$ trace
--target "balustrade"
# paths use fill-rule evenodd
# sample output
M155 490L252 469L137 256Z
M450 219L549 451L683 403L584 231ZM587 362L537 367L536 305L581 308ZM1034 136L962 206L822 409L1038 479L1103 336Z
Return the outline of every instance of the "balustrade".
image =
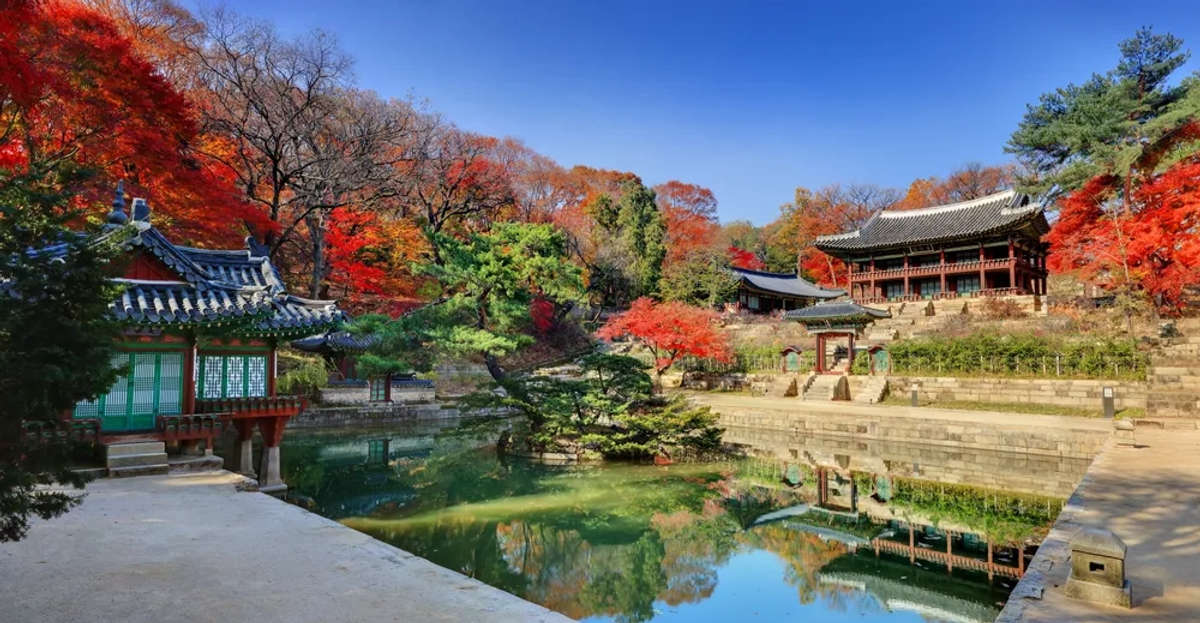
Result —
M269 397L254 397L196 400L196 414L221 414L227 418L274 416L283 416L294 415L304 408L305 398L298 396L273 396Z
M156 422L158 430L166 441L179 440L206 439L215 437L221 433L221 417L228 414L207 413L203 414L171 415L159 415Z

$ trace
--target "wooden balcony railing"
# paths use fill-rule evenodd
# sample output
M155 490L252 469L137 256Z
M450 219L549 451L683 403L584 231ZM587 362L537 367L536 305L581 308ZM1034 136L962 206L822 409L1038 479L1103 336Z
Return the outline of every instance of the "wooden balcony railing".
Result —
M1018 296L1032 294L1024 288L1004 287L1006 288L993 288L965 293L961 293L953 291L941 292L927 296L918 294L911 294L893 297L877 297L857 298L853 299L861 304L880 304L927 300L945 300L969 297L973 298L984 297Z
M950 274L976 272L982 270L1008 269L1010 265L1027 270L1033 270L1033 266L1024 260L1017 258L999 258L980 261L961 262L907 267L882 270L855 272L851 273L851 280L856 282L867 281L873 279L877 281L907 277L937 276L943 273Z
M222 414L204 414L168 415L159 415L156 424L157 429L162 435L164 441L170 441L214 438L220 434Z
M72 418L72 419L49 421L28 421L22 422L23 433L26 441L35 444L46 444L69 441L73 442L90 443L94 442L99 438L100 428L100 420L96 418Z
M948 553L944 551L911 546L882 538L874 538L871 543L875 550L945 565L949 568L967 569L1011 577L1020 579L1024 574L1024 567L1014 567L975 558Z
M230 398L196 400L196 414L220 414L223 419L248 417L289 416L298 414L305 406L306 400L299 396L274 396L266 397Z

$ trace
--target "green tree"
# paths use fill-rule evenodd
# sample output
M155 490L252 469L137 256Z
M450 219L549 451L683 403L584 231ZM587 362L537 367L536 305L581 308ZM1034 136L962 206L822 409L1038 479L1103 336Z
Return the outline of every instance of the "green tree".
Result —
M728 254L715 248L694 251L681 261L675 262L665 270L661 284L661 297L667 301L679 301L694 305L714 308L723 303L732 301L737 292L738 280L730 270Z
M117 328L109 316L108 305L118 292L106 277L112 246L67 230L64 223L76 215L70 210L67 189L84 174L78 169L64 168L42 177L36 172L4 178L0 184L0 288L0 541L18 540L27 533L30 516L57 517L82 499L67 492L46 490L43 485L63 484L82 488L85 479L69 470L72 448L59 435L29 434L27 427L57 429L60 417L80 400L92 399L108 390L121 370L111 367ZM118 238L123 230L115 230L105 238Z
M655 191L636 181L628 181L623 184L621 197L618 203L618 215L617 222L623 243L632 260L630 268L637 295L658 295L662 273L662 265L666 255L666 225L665 220L655 201Z
M1124 189L1122 203L1127 206L1133 189L1147 164L1165 169L1187 153L1194 153L1196 144L1190 140L1184 149L1177 141L1179 128L1200 114L1200 77L1192 76L1173 86L1168 78L1190 58L1181 40L1169 34L1155 34L1147 27L1119 45L1121 58L1116 67L1102 75L1096 74L1081 85L1069 84L1041 96L1036 104L1031 104L1006 147L1025 166L1027 173L1018 177L1019 189L1052 200L1081 188L1089 180L1104 173L1119 177ZM1158 158L1165 150L1178 151L1177 157Z
M353 325L356 332L377 334L380 339L359 361L366 374L383 374L428 368L438 356L463 357L482 357L496 382L508 381L497 360L534 341L529 334L531 306L536 296L559 302L575 301L582 295L581 269L568 261L567 240L561 231L548 224L498 223L489 232L472 234L463 240L439 233L430 233L441 262L419 265L418 272L431 276L442 289L434 302L396 321L379 315L363 317Z

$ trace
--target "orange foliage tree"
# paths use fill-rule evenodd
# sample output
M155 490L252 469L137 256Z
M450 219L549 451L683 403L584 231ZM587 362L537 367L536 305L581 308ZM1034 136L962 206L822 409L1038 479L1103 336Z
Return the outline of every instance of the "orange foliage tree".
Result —
M376 211L340 207L332 211L327 233L330 290L340 298L343 306L353 312L379 312L396 315L420 303L418 288L423 281L412 274L410 266L421 258L427 247L425 237L411 220L388 218Z
M797 248L799 269L819 284L830 287L845 285L846 268L843 262L818 250L813 244L817 236L844 232L861 226L875 211L889 207L897 200L894 191L870 185L831 185L814 192L804 188L797 188L793 202L782 207L781 224L775 235L789 239Z
M132 193L151 197L156 207L156 222L171 229L181 239L197 244L230 243L240 238L240 225L255 218L229 180L193 158L192 149L198 133L193 110L183 96L145 60L141 59L110 19L88 8L64 2L19 2L7 3L0 16L0 165L12 176L40 176L67 163L95 172L87 184L75 190L80 206L109 199L116 180L126 179Z
M764 270L767 266L754 252L731 245L728 249L728 253L731 259L731 265L740 268L751 270Z
M891 208L899 210L917 209L969 200L985 196L1011 187L1015 181L1014 169L1011 165L985 166L979 163L968 163L942 180L936 177L918 178L911 183L904 196Z
M716 244L720 230L717 220L717 201L710 189L673 180L654 187L657 203L665 218L667 229L667 249L666 264L671 264L682 260L697 251L711 248Z
M659 303L647 297L636 299L627 311L614 316L595 333L600 339L612 340L624 337L632 338L649 349L655 360L655 375L660 378L665 371L685 356L689 356L726 362L731 360L732 354L728 336L717 327L718 315L713 311L677 302Z

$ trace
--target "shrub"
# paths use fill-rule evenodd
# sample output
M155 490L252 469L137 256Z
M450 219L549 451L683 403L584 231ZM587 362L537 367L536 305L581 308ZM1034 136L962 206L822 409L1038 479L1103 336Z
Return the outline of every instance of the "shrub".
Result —
M933 337L901 341L889 345L895 374L911 374L1033 376L1054 376L1080 378L1112 378L1144 380L1148 361L1147 355L1137 350L1135 342L1127 339L1065 339L1027 334L1000 335L976 333L960 338Z
M328 376L323 359L316 356L304 355L288 351L280 350L277 356L281 371L276 383L276 389L279 394L315 397L319 388L327 384Z

